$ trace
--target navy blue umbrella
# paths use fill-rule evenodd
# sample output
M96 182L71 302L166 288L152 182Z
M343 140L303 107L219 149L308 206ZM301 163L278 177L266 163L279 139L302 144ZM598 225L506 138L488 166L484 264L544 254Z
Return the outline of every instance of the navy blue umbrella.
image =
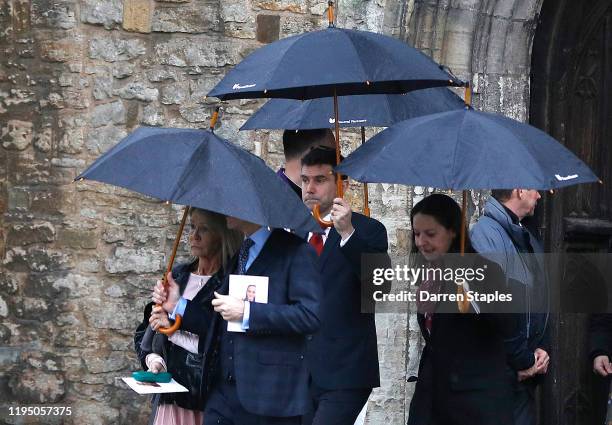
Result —
M388 126L400 121L419 116L444 111L463 108L465 104L461 98L445 87L438 87L413 91L400 95L367 95L343 96L338 98L339 120L340 127L361 127L362 144L365 142L365 126ZM248 130L264 128L269 129L312 129L330 127L335 126L335 119L331 113L333 109L333 98L324 98L301 101L290 99L273 99L269 101L261 108L242 126L240 130ZM363 191L364 201L363 214L370 216L367 183L364 183Z
M336 161L340 163L340 148L338 96L373 94L398 94L425 88L448 86L464 86L462 82L421 52L405 43L394 38L371 32L334 28L333 2L329 1L329 28L297 35L274 42L253 52L226 74L224 78L207 95L225 100L255 98L282 98L303 100L333 96L336 144ZM312 212L320 225L330 227L333 223L322 221L317 204ZM343 197L342 181L337 176L337 196Z
M379 133L352 153L337 167L337 171L350 176L359 181L426 186L463 191L461 232L460 237L461 255L464 251L466 236L467 189L511 189L515 188L548 189L558 188L573 184L594 182L599 180L585 163L550 136L534 127L500 115L476 111L468 106L462 110L438 113L415 118L400 122ZM464 313L470 310L463 286L457 285L457 292L463 296L457 300L459 310Z
M279 40L254 51L225 75L223 79L207 94L224 100L254 98L284 98L301 100L344 95L403 93L418 89L443 86L461 86L463 83L424 54L406 43L392 37L370 32L330 27L326 29L304 33Z
M307 208L260 158L205 130L142 127L135 131L99 158L76 179L94 180L118 186L166 201L205 209L265 226L310 231L321 231Z
M402 95L367 95L343 96L338 99L340 127L386 127L400 121L415 117L434 113L463 108L464 101L447 88L440 87L413 91ZM246 121L240 130L271 129L312 129L334 127L335 121L333 114L333 98L328 97L303 101L288 99L271 99Z
M186 206L162 282L167 287L166 275L171 271L190 206L209 210L265 226L317 232L322 232L306 207L260 158L205 130L143 127L136 130L99 158L74 180L93 180L118 186L166 201ZM180 327L182 320L177 314L174 325L169 328L158 328L159 332L170 335ZM148 328L142 344L150 345L153 331ZM216 111L210 124L212 129L217 116Z
M406 120L390 127L378 134L349 155L336 170L361 182L379 182L426 186L455 190L476 189L509 189L514 188L553 189L575 184L599 181L588 166L565 147L542 131L531 126L497 114L487 113L467 108L462 110L439 113Z

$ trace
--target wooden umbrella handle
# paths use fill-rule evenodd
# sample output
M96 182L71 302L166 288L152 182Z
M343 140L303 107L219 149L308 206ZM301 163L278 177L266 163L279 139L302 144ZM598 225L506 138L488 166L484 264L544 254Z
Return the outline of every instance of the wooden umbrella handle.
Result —
M335 132L335 142L336 164L338 165L340 162L340 157L339 124L338 99L337 96L336 89L334 86L333 106L334 104ZM313 216L318 223L322 228L328 228L333 226L333 222L324 220L321 216L320 211L320 205L316 204L312 210ZM337 197L343 197L343 187L342 176L338 173L336 173ZM333 1L329 3L333 5Z
M463 285L457 285L458 302L457 300L457 302L460 313L468 313L470 309L470 303L465 292Z
M174 322L171 326L166 328L162 327L158 328L158 332L168 336L170 336L180 328L182 323L182 318L178 313L175 317ZM168 287L167 276L167 272L162 279L162 283L166 291ZM161 303L156 305L161 307Z
M182 323L182 319L180 315L178 313L176 316L175 314L174 324L171 326L167 328L161 328L163 327L158 328L158 332L159 332L165 335L170 336L174 333L180 328Z
M465 252L467 219L466 215L467 213L467 189L462 192L461 226L460 233L460 255L464 256ZM457 300L459 312L464 313L469 312L470 307L470 303L467 298L463 285L457 285L458 302ZM471 107L472 99L472 90L469 82L466 82L465 86L464 101L467 107Z
M190 209L187 205L184 210L183 216L176 236L172 251L171 256L168 263L166 271L162 279L162 283L164 287L164 289L168 290L168 285L167 276L172 270L173 265L178 247ZM180 328L182 321L181 315L176 315L174 324L170 327L166 328L159 328L158 332L168 336L172 335L174 332ZM159 303L157 306L161 306Z
M220 108L220 106L217 106L213 112L213 114L212 114L209 126L210 131L214 131L214 128L218 119Z
M315 204L312 211L313 216L319 225L323 228L328 228L333 226L333 222L324 220L321 216L320 208L320 204ZM343 184L342 179L340 174L336 174L337 190L337 197L343 197Z
M333 222L331 221L327 221L322 219L320 212L320 205L316 203L312 210L313 216L319 225L323 228L328 228L333 226Z
M363 213L365 216L370 217L369 199L368 190L368 183L364 181L363 186L363 199L364 197ZM365 127L361 126L361 130L362 146L365 142Z
M464 256L465 252L466 236L466 227L467 219L466 215L467 207L467 190L462 191L462 215L461 219L460 240L460 255ZM457 300L458 308L461 313L467 313L470 308L470 303L465 292L463 285L457 285L457 294L459 295Z
M472 105L472 90L469 82L466 82L465 84L464 95L464 101L465 105L471 107Z
M364 197L363 214L367 217L371 217L371 211L369 207L368 192L368 183L364 183L363 185L363 189L364 193L363 192Z

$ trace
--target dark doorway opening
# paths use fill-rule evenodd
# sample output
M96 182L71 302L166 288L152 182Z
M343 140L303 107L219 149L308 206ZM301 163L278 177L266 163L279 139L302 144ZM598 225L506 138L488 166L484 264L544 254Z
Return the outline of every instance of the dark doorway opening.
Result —
M530 123L546 131L570 149L589 165L604 183L585 185L568 188L546 196L537 213L547 250L553 252L594 253L612 253L612 0L577 1L573 0L544 0L533 44L530 110ZM552 347L550 372L542 389L541 418L545 425L599 425L604 423L607 397L607 382L593 374L588 355L588 314L572 313L561 313L551 321ZM575 272L576 264L562 263L556 268L558 275L552 278L575 287L579 278L587 291L593 283L584 278L589 274ZM557 293L552 302L561 303Z

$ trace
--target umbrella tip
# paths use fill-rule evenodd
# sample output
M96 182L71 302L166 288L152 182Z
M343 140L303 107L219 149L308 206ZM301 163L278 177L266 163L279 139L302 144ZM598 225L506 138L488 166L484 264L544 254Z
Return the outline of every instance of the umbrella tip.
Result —
M441 65L438 65L440 69L448 74L453 78L448 78L449 85L457 87L463 87L465 83L461 80L452 72L451 68L445 65L439 64Z

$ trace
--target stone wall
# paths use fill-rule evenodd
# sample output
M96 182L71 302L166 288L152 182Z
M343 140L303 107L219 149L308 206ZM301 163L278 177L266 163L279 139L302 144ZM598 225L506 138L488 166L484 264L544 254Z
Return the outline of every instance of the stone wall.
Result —
M145 423L149 403L124 388L117 378L137 368L131 338L154 280L159 278L175 235L180 209L117 188L71 180L92 161L139 125L190 127L206 127L215 101L204 96L229 68L263 43L326 25L326 1L202 0L33 0L0 0L0 317L0 422L25 423L17 417L7 417L7 405L73 405L72 417L46 418L41 423L109 424ZM528 114L530 49L541 0L340 0L338 26L379 31L410 42L475 85L474 105L525 120ZM413 384L405 384L405 369L419 339L416 324L405 315L382 314L377 317L382 384L370 397L367 424L404 424ZM405 256L409 249L408 211L432 189L385 185L370 186L371 213L388 227L392 253ZM280 132L238 132L239 126L262 102L236 101L225 104L217 133L262 156L273 168L281 164ZM342 133L345 152L358 145L358 134L348 131ZM484 196L474 192L470 204L472 215L477 215ZM356 207L362 205L358 184L349 196Z

